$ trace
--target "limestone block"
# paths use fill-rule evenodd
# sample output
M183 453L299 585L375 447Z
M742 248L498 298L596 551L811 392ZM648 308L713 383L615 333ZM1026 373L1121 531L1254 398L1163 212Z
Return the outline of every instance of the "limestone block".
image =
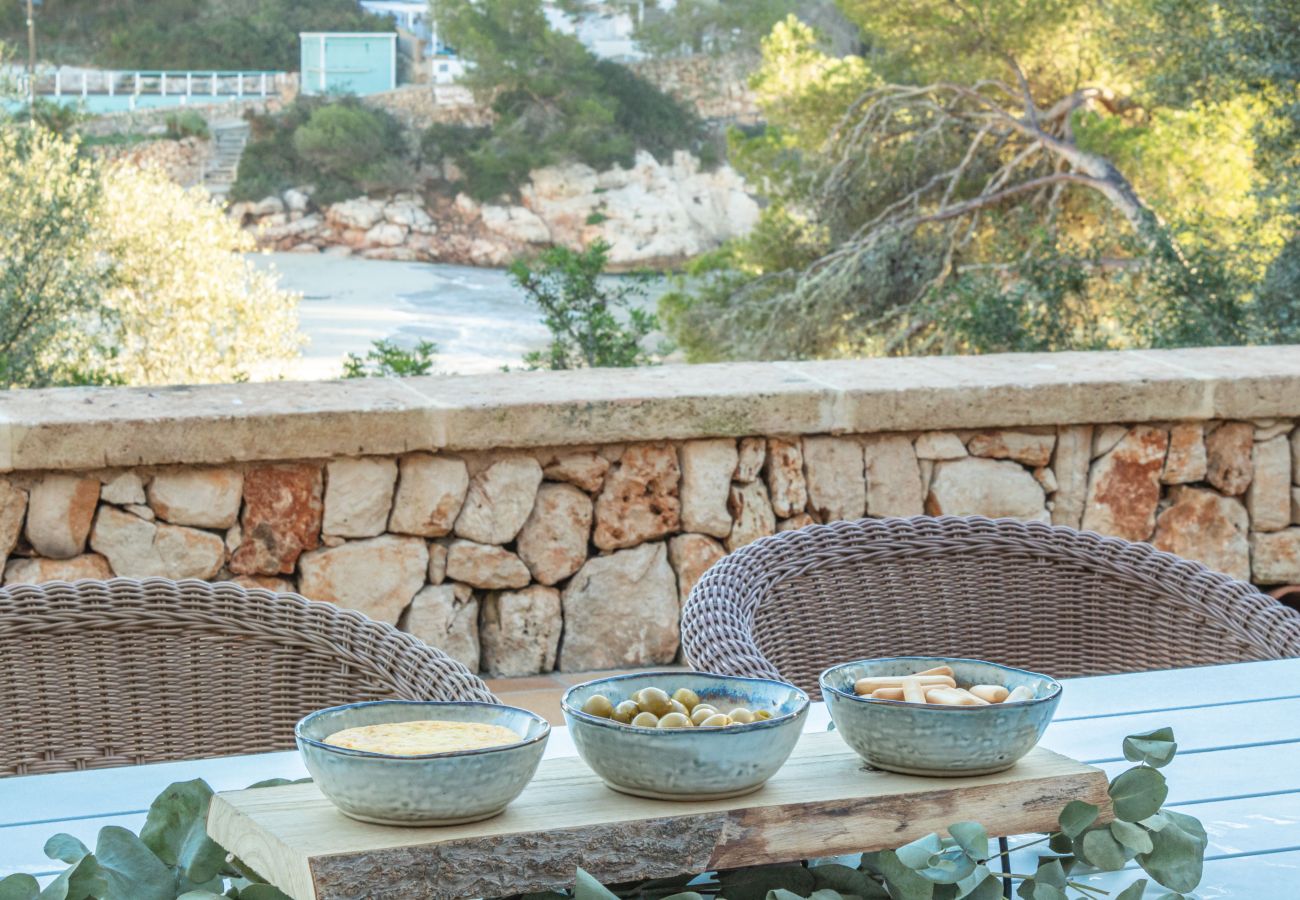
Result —
M796 530L816 523L812 516L806 513L799 513L789 518L781 520L778 524L777 532Z
M1170 430L1169 448L1161 480L1165 484L1181 484L1200 481L1205 479L1207 468L1207 460L1204 436L1204 426L1200 423L1182 423L1173 425Z
M1266 585L1300 583L1300 527L1293 527L1281 531L1266 533L1255 533L1250 536L1252 581Z
M905 436L885 434L867 437L863 440L867 494L867 513L874 517L897 516L915 516L923 514L923 498L920 472L912 441Z
M232 575L229 580L246 588L255 588L267 590L276 593L297 593L294 582L290 579L273 576L247 575ZM219 572L218 579L225 580Z
M534 508L519 533L517 540L518 555L527 566L534 580L544 585L553 585L575 573L587 559L593 516L593 503L588 495L576 487L566 484L544 483L538 490Z
M28 496L27 492L15 486L7 479L0 478L0 569L4 566L9 554L13 552L21 533L27 507Z
M373 247L397 247L402 245L405 241L408 233L405 227L386 222L381 222L365 232L364 243Z
M52 581L63 581L72 582L85 579L104 580L112 578L114 574L106 559L98 553L89 553L64 560L43 558L23 558L10 560L4 568L4 584L40 584Z
M1111 450L1128 432L1128 426L1114 424L1099 425L1093 430L1091 455L1094 459L1103 455Z
M1291 510L1292 522L1295 524L1300 524L1300 486L1293 486L1291 489Z
M606 473L610 466L610 462L594 451L574 451L550 455L541 461L545 477L550 480L570 483L592 494L599 492L603 484Z
M480 614L481 665L483 669L494 676L513 677L549 672L555 667L562 627L560 591L538 584L521 591L507 591L489 594L483 602Z
M1253 477L1252 455L1254 428L1249 422L1227 422L1215 429L1206 439L1207 467L1206 479L1223 493L1229 495L1241 495L1246 491Z
M680 450L681 480L681 527L688 531L723 537L729 536L732 529L732 516L728 509L728 500L733 475L736 471L739 457L735 441L728 439L688 441L682 444Z
M809 511L821 522L861 518L866 512L866 489L863 448L859 441L849 438L818 436L803 438L803 452Z
M761 437L745 437L740 440L738 458L733 479L744 484L756 480L761 472L765 461L767 440Z
M1212 569L1242 580L1250 579L1250 556L1248 540L1249 522L1246 508L1238 498L1225 497L1210 489L1181 486L1171 490L1172 505L1159 514L1152 543L1155 547L1202 563Z
M200 467L170 469L155 473L147 490L149 504L157 516L171 524L224 529L231 527L238 519L243 488L243 473L233 469Z
M327 463L322 530L327 534L347 538L359 538L376 536L384 532L390 513L398 470L396 461L386 457L339 458Z
M119 505L138 505L146 503L146 496L143 482L140 476L133 471L127 470L116 475L103 483L100 492L100 499L105 502L113 503Z
M1015 462L969 456L961 459L936 462L925 506L927 515L980 515L994 518L1008 517L1034 521L1049 521L1042 487L1025 468Z
M241 542L230 558L230 570L237 574L292 574L300 554L318 547L322 518L322 472L320 466L307 464L278 464L249 467L244 474L244 508L241 520Z
M428 544L429 562L427 572L430 584L441 584L445 579L448 554L448 548L446 544L435 541Z
M560 671L579 671L672 663L677 654L679 615L678 586L663 542L654 542L589 559L562 593L564 630L559 659Z
M765 486L760 480L742 484L736 484L731 487L728 504L731 514L734 519L734 525L726 540L727 550L733 551L758 539L775 533L776 521Z
M418 591L399 620L399 628L441 650L474 672L479 671L480 651L478 626L479 604L468 585L448 583L426 586Z
M797 440L789 441L772 437L768 442L768 451L764 468L769 497L776 515L782 517L788 517L804 513L808 500L806 483L803 471L804 463L801 445Z
M502 456L471 479L465 502L455 523L455 533L459 537L485 544L504 544L513 540L531 512L543 474L539 463L530 456L512 454Z
M449 544L446 571L446 577L479 588L489 590L524 587L530 582L530 572L526 565L517 555L502 547L463 540L454 540Z
M400 461L400 474L388 527L390 531L429 537L438 537L450 533L463 507L469 486L469 478L466 464L461 459L418 453L402 457Z
M593 542L602 550L625 548L674 533L680 529L680 471L676 449L669 444L657 443L628 444L616 466L606 475L605 483L596 503Z
M220 536L198 529L150 522L107 504L99 508L90 537L90 546L104 556L118 576L136 578L151 577L213 579L225 561L225 544Z
M670 564L676 574L680 601L684 605L692 588L707 569L724 556L726 551L718 541L706 535L688 533L673 536L668 543L668 556Z
M26 537L37 554L54 559L69 559L82 553L98 502L100 486L98 479L59 474L48 474L30 489L26 521Z
M1160 478L1168 445L1168 432L1149 426L1135 426L1108 452L1094 461L1090 471L1088 491L1082 523L1082 529L1135 541L1144 541L1150 538L1155 526L1156 512L1160 497Z
M1085 504L1093 438L1093 427L1089 425L1063 427L1058 430L1056 446L1053 459L1052 471L1057 487L1054 495L1051 516L1052 523L1076 528L1080 528Z
M1047 465L1051 459L1056 439L1055 434L1047 433L1042 434L1003 430L990 430L977 433L967 441L967 450L971 455L997 459L1011 459L1035 467Z
M1292 480L1290 450L1286 436L1280 435L1268 440L1255 443L1252 450L1253 477L1246 493L1246 506L1249 513L1251 529L1257 531L1277 531L1289 526L1291 518L1291 484Z
M383 535L304 553L301 559L299 586L301 594L311 599L332 602L342 607L356 610L375 620L395 624L424 582L428 563L428 552L424 541L414 537Z
M383 216L384 204L364 197L333 204L326 212L326 218L334 227L367 231L380 222Z
M958 436L950 432L939 432L934 431L923 433L916 438L914 449L918 459L939 461L957 459L967 456L968 452L965 445Z

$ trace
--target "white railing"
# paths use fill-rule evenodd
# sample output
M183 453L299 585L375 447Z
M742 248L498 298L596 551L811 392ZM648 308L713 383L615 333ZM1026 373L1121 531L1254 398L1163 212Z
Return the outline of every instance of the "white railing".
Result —
M200 102L209 97L238 98L251 97L264 98L277 95L285 88L289 74L277 71L165 70L105 70L62 67L36 71L33 86L35 96L61 98L65 97L118 96L140 97L148 95L183 98ZM27 73L20 70L14 73L20 82L23 94L28 92Z

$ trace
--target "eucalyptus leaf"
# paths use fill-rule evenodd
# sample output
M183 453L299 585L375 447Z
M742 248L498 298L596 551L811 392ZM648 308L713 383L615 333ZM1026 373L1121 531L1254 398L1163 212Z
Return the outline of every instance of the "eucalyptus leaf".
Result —
M852 895L863 898L886 897L875 882L860 870L836 863L827 863L811 867L809 871L814 879L815 890L832 890L841 894Z
M101 900L175 900L175 877L172 869L166 865L133 832L118 826L106 826L100 830L94 855L98 861L104 884Z
M1063 889L1050 884L1042 883L1035 883L1032 896L1033 900L1070 900Z
M208 836L206 829L207 814L213 792L209 785L200 779L170 784L152 803L145 823L140 833L140 839L165 865L179 867L187 879L195 883L208 882L219 874L225 861L226 851Z
M682 892L666 896L663 900L704 900L703 895L695 892Z
M1199 820L1191 816L1165 809L1163 814L1169 822L1160 831L1150 833L1154 849L1149 853L1136 856L1138 864L1161 885L1174 891L1187 892L1195 889L1202 877L1204 852L1208 842L1207 835Z
M272 884L252 884L241 890L239 894L239 900L292 900Z
M988 867L981 864L976 867L972 874L958 883L958 887L964 900L1000 900L1003 895L1002 887L1000 879L990 871Z
M1115 897L1115 900L1141 900L1144 894L1148 881L1145 879L1140 879L1126 888Z
M1136 823L1152 831L1158 831L1164 828L1168 824L1168 820L1162 812L1158 812L1153 815Z
M1097 806L1082 801L1074 800L1066 804L1058 818L1062 833L1072 839L1077 838L1096 821L1100 811Z
M87 897L99 897L103 891L103 880L99 864L94 854L88 854L45 886L39 896L40 900L83 900Z
M815 877L809 869L799 865L756 867L718 874L720 893L729 900L763 900L771 890L786 890L806 898L815 888Z
M1119 871L1127 862L1123 847L1105 826L1085 832L1080 843L1084 859L1093 866L1104 871Z
M1138 822L1151 816L1159 811L1168 795L1168 786L1163 774L1148 766L1138 766L1122 773L1113 780L1109 789L1116 818L1131 822Z
M262 780L249 785L246 789L256 789L297 784L309 783L313 780L309 777L298 779L273 778Z
M1123 742L1123 752L1127 760L1146 764L1158 768L1166 765L1175 757L1177 746L1172 728L1165 727L1148 732L1127 736Z
M40 893L39 882L29 874L19 873L10 875L0 880L0 900L36 900Z
M899 847L894 851L899 861L909 868L914 870L918 870L929 867L943 849L942 841L937 833L931 833Z
M91 852L77 837L64 833L60 833L52 836L45 842L43 851L48 858L61 861L73 866Z
M989 839L986 829L980 824L976 822L959 822L949 826L948 831L950 836L965 853L973 859L982 861L989 857Z
M183 893L177 896L176 900L212 900L213 897L219 898L224 895L204 890L194 890Z
M863 855L863 864L877 873L883 878L892 900L935 900L937 885L927 880L906 866L899 860L895 851L882 851ZM727 900L732 900L728 895Z
M1074 851L1073 841L1068 835L1063 832L1056 832L1050 836L1048 844L1049 848L1054 852L1060 854L1072 854Z
M1036 883L1049 885L1063 889L1067 886L1067 879L1066 874L1059 860L1051 859L1040 862L1033 879Z
M1115 819L1109 826L1110 831L1117 841L1135 853L1146 853L1151 851L1153 846L1149 831L1139 825Z
M819 889L810 894L808 900L849 900L849 898L839 892L829 889ZM797 900L803 900L797 895L792 895ZM788 894L790 892L780 892Z
M765 896L765 900L804 900L799 895L790 891L782 889L769 890Z
M575 900L618 900L617 895L610 891L595 878L579 866L576 871L574 894Z

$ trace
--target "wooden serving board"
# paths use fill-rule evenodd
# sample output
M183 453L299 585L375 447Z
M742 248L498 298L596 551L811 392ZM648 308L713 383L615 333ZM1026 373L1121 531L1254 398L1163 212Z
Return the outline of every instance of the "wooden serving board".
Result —
M547 890L572 885L577 865L608 883L893 848L958 821L978 820L995 836L1054 830L1059 810L1072 798L1107 807L1107 778L1103 771L1038 747L1006 773L953 780L899 775L871 769L832 732L804 734L786 765L760 790L744 797L706 802L659 801L622 795L607 788L579 758L544 759L534 780L501 816L478 823L440 828L406 828L372 825L351 820L335 809L312 783L223 793L212 801L208 827L211 837L296 900L451 900Z

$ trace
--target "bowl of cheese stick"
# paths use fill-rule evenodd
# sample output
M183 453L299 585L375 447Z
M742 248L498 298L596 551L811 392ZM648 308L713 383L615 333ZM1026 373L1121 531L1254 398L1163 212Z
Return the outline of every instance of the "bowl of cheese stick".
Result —
M908 774L949 777L988 774L1008 769L1037 744L1059 704L1063 686L1048 676L985 661L957 658L906 656L855 661L834 666L820 675L821 689L836 728L851 748L873 767Z

